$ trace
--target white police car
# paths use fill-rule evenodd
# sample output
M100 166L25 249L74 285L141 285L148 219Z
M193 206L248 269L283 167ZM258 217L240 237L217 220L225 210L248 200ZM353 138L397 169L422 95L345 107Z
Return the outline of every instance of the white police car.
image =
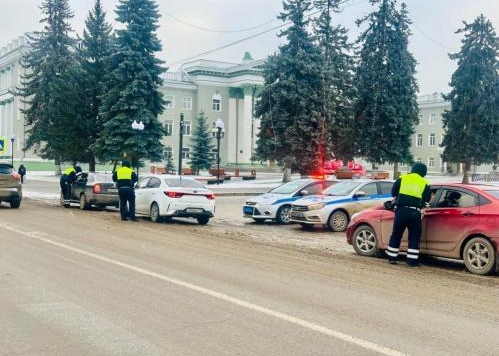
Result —
M393 185L393 181L386 180L354 179L340 182L326 189L320 195L310 195L294 201L291 207L291 222L299 223L304 227L313 227L313 225L322 225L333 231L344 231L353 214L365 209L382 203L388 199L391 199L391 189Z
M301 178L282 184L266 193L247 199L244 204L243 209L243 216L247 218L251 218L258 223L262 223L266 220L273 220L278 223L285 224L290 222L290 208L292 203L296 200L310 194L319 194L321 191L337 182L336 180L330 180L310 178Z

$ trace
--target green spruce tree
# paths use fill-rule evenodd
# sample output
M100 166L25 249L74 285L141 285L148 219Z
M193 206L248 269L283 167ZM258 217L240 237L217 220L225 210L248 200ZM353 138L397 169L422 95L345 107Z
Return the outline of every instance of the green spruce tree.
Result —
M324 77L321 65L323 56L307 30L309 21L305 14L311 10L311 0L290 0L282 2L284 11L278 17L285 22L290 22L290 26L278 35L285 38L287 43L280 46L277 53L269 57L263 69L263 75L265 83L256 106L256 116L261 118L261 125L257 145L256 154L261 159L273 160L279 162L285 169L284 181L289 180L290 173L294 171L304 174L310 174L322 166L321 150L324 143L322 125L324 124L323 111L323 103Z
M112 52L112 28L106 21L106 14L103 10L100 0L96 0L94 7L89 13L85 22L86 26L84 30L80 48L77 57L80 65L79 78L80 83L79 88L81 93L80 100L79 111L82 117L80 124L81 134L80 136L82 151L85 157L85 161L89 163L89 171L95 171L96 158L93 152L90 148L96 141L99 134L103 129L101 120L99 120L99 108L101 105L101 97L105 94L104 79L108 71L108 66L106 60L109 59Z
M341 0L315 0L314 5L320 12L318 17L314 22L314 33L319 47L322 51L324 58L323 71L325 75L325 81L323 105L325 136L324 134L325 159L329 159L333 156L344 161L352 160L354 156L353 133L353 104L354 90L353 83L354 61L352 54L353 46L348 41L347 29L340 25L334 26L331 12L339 12Z
M443 97L451 103L451 110L446 110L443 116L443 125L445 133L441 146L444 147L443 158L446 162L464 163L463 183L469 182L469 173L472 164L497 163L499 152L499 98L498 94L499 84L497 55L498 57L498 44L495 31L491 23L481 14L470 24L464 22L464 27L456 32L464 34L460 52L450 55L451 60L456 60L458 66L452 77L450 84L451 92Z
M358 40L362 47L360 51L360 62L357 68L355 82L358 94L355 106L355 130L357 139L356 144L358 154L364 157L374 165L384 163L394 163L394 176L398 175L398 162L412 163L412 156L410 152L411 138L418 119L417 94L417 84L415 78L415 71L416 61L408 50L408 38L410 34L407 10L403 3L399 11L396 6L396 0L370 0L371 5L379 5L377 10L358 21L358 25L366 23L368 27L360 36Z
M161 74L166 70L162 66L163 62L155 57L153 53L161 51L161 44L155 32L158 27L159 15L156 1L149 0L120 0L116 10L117 20L122 25L116 32L116 40L113 53L109 61L109 73L105 80L105 93L101 99L102 103L99 112L99 118L102 122L103 128L93 148L98 158L102 160L119 160L124 156L131 157L135 166L138 158L148 159L155 162L163 159L163 147L161 140L165 134L164 129L157 117L163 112L165 104L159 89L162 83ZM139 134L131 128L134 121L142 121L144 125L143 131Z
M209 169L213 162L213 153L212 136L207 122L207 118L203 112L200 112L197 118L197 121L194 127L193 134L191 138L192 143L191 148L190 165L193 170L194 174L199 174L200 169Z
M69 35L73 32L69 23L73 16L67 0L44 0L40 8L43 17L40 21L44 26L42 31L38 31L28 35L28 50L21 60L21 64L25 71L21 79L21 85L16 91L25 105L22 111L25 117L28 137L25 144L25 149L32 149L45 159L54 159L56 164L56 174L60 173L60 161L69 160L74 163L82 158L73 142L79 135L78 129L79 115L72 100L77 97L77 84L72 81L77 70L74 54L75 40Z

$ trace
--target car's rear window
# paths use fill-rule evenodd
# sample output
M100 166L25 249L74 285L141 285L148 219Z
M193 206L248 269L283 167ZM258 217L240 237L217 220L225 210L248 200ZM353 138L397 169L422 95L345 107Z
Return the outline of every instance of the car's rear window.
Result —
M0 174L8 174L12 173L12 168L9 166L4 165L0 165Z
M485 190L487 193L493 196L498 199L499 199L499 190Z
M112 176L111 174L107 174L101 173L103 174L95 174L95 180L99 182L112 182Z
M167 186L174 187L196 188L204 188L204 187L201 183L197 181L192 179L174 178L164 178L164 180Z

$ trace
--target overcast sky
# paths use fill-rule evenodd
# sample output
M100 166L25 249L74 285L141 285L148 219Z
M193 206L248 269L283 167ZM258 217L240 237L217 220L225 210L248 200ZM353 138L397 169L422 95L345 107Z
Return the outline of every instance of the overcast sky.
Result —
M158 56L172 69L177 68L180 63L197 58L219 60L237 63L241 61L245 51L250 52L255 59L264 58L277 50L281 40L277 36L282 22L275 17L282 11L282 0L157 0L161 17L158 33L164 49ZM455 34L456 30L462 27L462 21L471 22L482 13L491 21L495 29L499 32L499 0L406 0L412 25L412 35L409 39L410 50L418 61L417 78L421 94L429 94L435 92L445 92L449 90L448 84L457 64L449 60L448 53L454 53L460 50L462 35ZM0 0L0 48L24 33L41 29L41 15L40 6L43 0ZM355 24L355 20L372 11L368 0L345 0L342 13L334 15L333 20L349 29L349 36L351 41L356 39L360 31ZM94 0L68 0L74 15L72 26L76 33L81 34L89 11L94 5ZM109 22L115 25L115 17L114 9L120 0L101 0Z

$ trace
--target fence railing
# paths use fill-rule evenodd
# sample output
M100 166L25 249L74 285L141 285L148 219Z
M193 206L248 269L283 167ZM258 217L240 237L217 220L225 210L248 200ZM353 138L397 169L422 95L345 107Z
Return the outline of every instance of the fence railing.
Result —
M471 180L474 182L479 182L477 181L484 182L499 182L499 172L493 172L491 173L486 173L480 174L482 173L472 174L471 176Z

